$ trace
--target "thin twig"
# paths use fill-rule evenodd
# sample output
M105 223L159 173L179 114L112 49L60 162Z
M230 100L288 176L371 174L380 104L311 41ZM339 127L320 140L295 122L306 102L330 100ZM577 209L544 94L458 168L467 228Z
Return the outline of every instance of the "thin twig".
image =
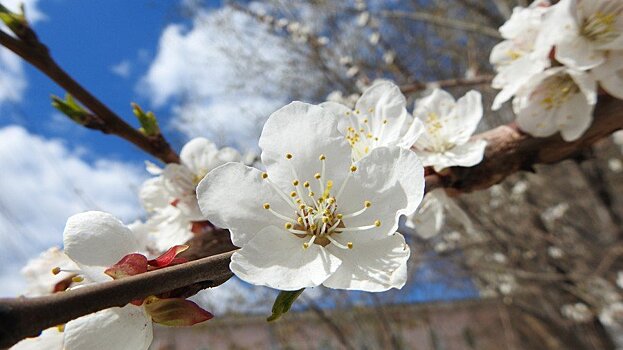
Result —
M133 300L163 293L199 283L204 287L214 287L223 283L232 276L228 266L233 251L146 273L108 282L94 284L68 291L40 297L28 298L0 299L0 348L9 347L26 337L38 336L41 331L50 327L66 323L81 316L111 307L126 305Z
M98 119L90 122L91 127L106 133L114 134L132 143L141 149L166 163L179 163L179 158L161 134L151 137L145 135L127 123L103 103L89 92L61 68L50 55L46 46L39 42L26 42L12 36L0 30L0 44L21 57L38 69L79 101L93 113L93 117Z

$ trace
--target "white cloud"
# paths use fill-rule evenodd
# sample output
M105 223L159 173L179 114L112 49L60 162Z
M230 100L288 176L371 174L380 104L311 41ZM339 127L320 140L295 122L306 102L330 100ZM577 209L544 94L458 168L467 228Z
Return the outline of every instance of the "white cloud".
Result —
M12 287L19 286L15 282L17 271L25 264L26 260L53 245L58 245L62 240L62 233L66 220L70 215L87 210L101 210L110 212L129 223L143 213L136 194L145 175L141 165L132 165L113 160L100 159L91 164L83 159L79 151L69 149L60 140L43 138L29 133L21 127L10 126L0 129L0 243L0 284L0 295L13 295L19 290L9 289L9 285L2 283L11 280Z
M257 119L263 119L285 102L284 93L264 81L254 80L253 67L243 67L244 57L253 56L280 62L271 66L276 76L282 74L277 67L286 67L286 60L290 56L279 44L279 38L269 33L267 29L246 15L227 8L198 13L190 29L176 24L167 26L161 36L156 57L137 89L150 98L155 107L174 102L172 126L190 137L199 135L211 137L217 142L234 144L243 147L254 147L258 134Z
M23 68L23 64L21 58L11 52L7 49L0 47L0 106L5 102L15 103L20 102L27 86L27 82ZM26 15L31 24L36 22L45 18L43 14L37 7L38 0L5 0L1 3L10 10L15 12L19 12L19 5L24 3ZM7 31L5 26L0 24L0 29Z
M132 67L132 65L130 61L126 59L110 67L110 70L115 74L123 78L128 78L131 73Z

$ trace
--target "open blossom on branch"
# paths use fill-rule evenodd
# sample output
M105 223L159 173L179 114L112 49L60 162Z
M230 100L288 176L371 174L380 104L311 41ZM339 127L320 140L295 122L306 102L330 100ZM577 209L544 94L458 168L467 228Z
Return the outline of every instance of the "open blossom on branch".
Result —
M580 137L592 123L592 113L597 100L597 88L596 83L592 76L586 73L561 67L555 67L534 76L518 91L513 103L513 108L517 116L517 122L520 128L534 136L543 137L552 135L560 131L562 138L566 141L572 141Z
M475 131L483 113L480 93L472 90L455 102L454 98L448 93L440 89L435 89L430 95L417 101L414 116L422 121L424 125L424 133L418 138L413 147L425 166L432 166L437 171L453 166L470 167L482 161L487 142L483 140L470 140L471 136Z
M45 253L40 261L60 262L61 266L54 267L51 272L55 275L69 275L72 282L98 283L137 274L184 261L175 256L186 247L180 246L174 247L158 258L151 260L137 253L145 249L141 242L133 232L110 214L99 212L86 212L69 217L64 232L64 256L58 256L59 251L50 251ZM96 312L71 321L57 329L52 328L44 332L41 337L26 340L16 345L16 349L28 349L33 346L42 346L46 349L108 349L112 350L137 349L148 349L152 340L152 321L168 325L189 325L209 319L212 315L197 307L194 303L181 299L160 299L152 295L144 300L137 300L123 307L116 307ZM32 264L33 269L39 270L40 262Z
M386 146L397 146L410 148L424 130L422 124L418 119L414 119L406 110L406 100L399 87L391 82L383 80L378 80L363 92L362 96L358 99L353 110L336 102L326 102L320 105L341 117L339 121L338 128L346 137L352 148L353 161L359 160L370 153L374 148Z
M148 180L143 184L140 194L143 204L147 211L151 213L150 217L140 229L147 232L156 250L163 251L176 244L183 244L192 237L192 222L205 220L198 206L195 192L197 184L211 170L228 162L240 162L242 157L239 152L232 148L227 147L219 149L210 141L204 138L195 138L187 143L182 149L180 154L181 164L167 164L163 170L152 165L148 166L148 170L158 176Z
M549 9L549 1L536 1L528 8L515 7L511 17L499 30L505 40L496 45L492 50L490 56L490 62L496 68L497 74L491 83L494 88L503 90L495 97L492 108L498 110L504 102L508 101L525 82L531 76L544 70L551 64L547 53L535 52L534 43L540 31L544 17Z
M514 95L513 108L517 115L520 128L534 136L545 137L560 131L565 141L573 141L580 137L591 124L598 85L609 94L618 98L623 98L623 3L619 0L562 0L550 6L544 1L537 2L528 8L516 8L511 19L499 29L505 39L493 49L490 60L498 72L492 85L502 90L495 99L492 109L497 109Z
M330 288L378 291L402 287L406 281L406 264L410 251L402 235L396 232L399 215L413 213L421 201L424 187L423 169L416 155L411 151L398 147L380 147L373 150L364 158L353 163L351 147L338 129L339 116L321 107L297 102L293 102L272 114L265 125L259 142L262 161L266 168L266 174L239 163L229 163L210 172L199 185L197 192L200 207L206 218L216 225L230 230L233 243L242 248L232 256L231 269L240 278L252 284L263 285L282 290L296 290L322 284Z
M623 50L623 2L616 0L561 0L551 8L536 43L543 50L548 53L551 48L555 47L555 60L569 67L580 70L586 70L597 67L605 62L609 51Z

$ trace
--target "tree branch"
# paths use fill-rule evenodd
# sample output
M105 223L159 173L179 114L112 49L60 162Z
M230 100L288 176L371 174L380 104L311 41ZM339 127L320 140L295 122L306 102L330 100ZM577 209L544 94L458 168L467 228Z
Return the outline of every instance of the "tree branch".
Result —
M187 295L201 288L218 286L232 276L228 264L233 251L179 265L119 280L96 284L65 292L37 298L0 299L0 347L12 345L24 337L37 335L41 331L52 326L65 323L78 317L110 307L122 306L135 299L172 291L177 295ZM522 132L513 124L499 127L475 136L489 141L483 161L476 166L468 168L456 167L450 168L439 174L427 175L426 180L427 191L441 187L461 192L468 192L485 189L500 182L513 173L524 170L532 171L535 164L552 164L571 157L617 130L623 128L623 101L607 96L601 96L594 114L594 122L587 132L579 139L573 142L566 142L558 135L545 138L536 138Z
M26 337L38 336L42 330L65 323L84 315L115 306L123 306L136 299L167 292L200 283L203 288L218 286L233 276L229 269L229 263L233 251L217 255L162 269L118 280L90 285L76 289L41 297L29 298L0 299L0 348L9 347Z
M623 101L607 96L601 96L594 112L594 120L590 128L578 139L572 142L565 142L559 134L544 138L533 137L521 131L514 123L496 128L477 135L473 138L484 139L488 141L483 161L474 167L453 167L445 170L440 174L426 176L427 190L442 187L460 192L470 192L488 188L502 181L511 174L520 171L534 171L534 164L552 164L573 157L596 142L618 130L623 128Z
M128 124L103 103L83 87L64 71L52 58L47 47L38 41L35 36L32 40L26 41L15 38L0 30L0 44L16 54L31 64L68 92L93 113L94 120L89 123L90 128L98 129L102 132L116 135L132 143L141 149L166 163L179 163L179 157L160 133L158 136L146 136Z

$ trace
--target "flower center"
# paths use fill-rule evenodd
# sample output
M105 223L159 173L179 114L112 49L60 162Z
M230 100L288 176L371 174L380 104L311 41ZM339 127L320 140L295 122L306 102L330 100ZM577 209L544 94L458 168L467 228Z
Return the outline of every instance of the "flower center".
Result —
M443 124L440 119L437 113L433 112L429 112L424 123L431 142L425 149L425 151L437 153L443 153L455 147L455 144L447 141L443 136L441 132L443 129Z
M572 78L568 75L557 75L547 78L541 85L541 87L536 89L532 96L537 97L542 108L548 111L559 107L575 94L581 91Z
M617 17L623 8L620 4L618 7L606 12L597 12L585 19L580 31L581 35L591 41L599 43L606 43L610 42L618 37L620 33L617 33L616 28L616 23Z
M324 246L331 244L343 249L353 249L353 242L342 244L335 239L341 232L359 231L368 230L381 225L380 220L375 220L372 224L355 227L347 227L343 220L361 215L372 206L372 202L365 200L361 209L349 214L344 214L340 212L338 204L340 197L353 173L357 171L357 167L352 164L348 175L334 196L334 185L332 180L325 180L326 156L320 154L321 172L314 174L314 180L301 182L294 168L290 162L292 174L294 178L291 183L292 191L286 194L270 180L267 173L262 173L262 179L268 182L273 189L293 210L287 214L280 213L274 210L269 203L264 203L262 207L284 222L284 229L300 238L309 238L307 242L303 243L303 247L308 248L312 243ZM291 160L294 156L288 152L286 159ZM314 187L318 192L314 192ZM312 185L315 181L316 185Z
M383 137L388 120L384 118L381 123L371 123L367 117L362 116L360 110L356 109L353 113L355 118L351 118L351 111L346 112L346 117L351 119L351 125L347 130L346 138L353 150L354 159L360 159L369 153L380 141ZM367 113L371 116L374 112L374 108L370 108Z

